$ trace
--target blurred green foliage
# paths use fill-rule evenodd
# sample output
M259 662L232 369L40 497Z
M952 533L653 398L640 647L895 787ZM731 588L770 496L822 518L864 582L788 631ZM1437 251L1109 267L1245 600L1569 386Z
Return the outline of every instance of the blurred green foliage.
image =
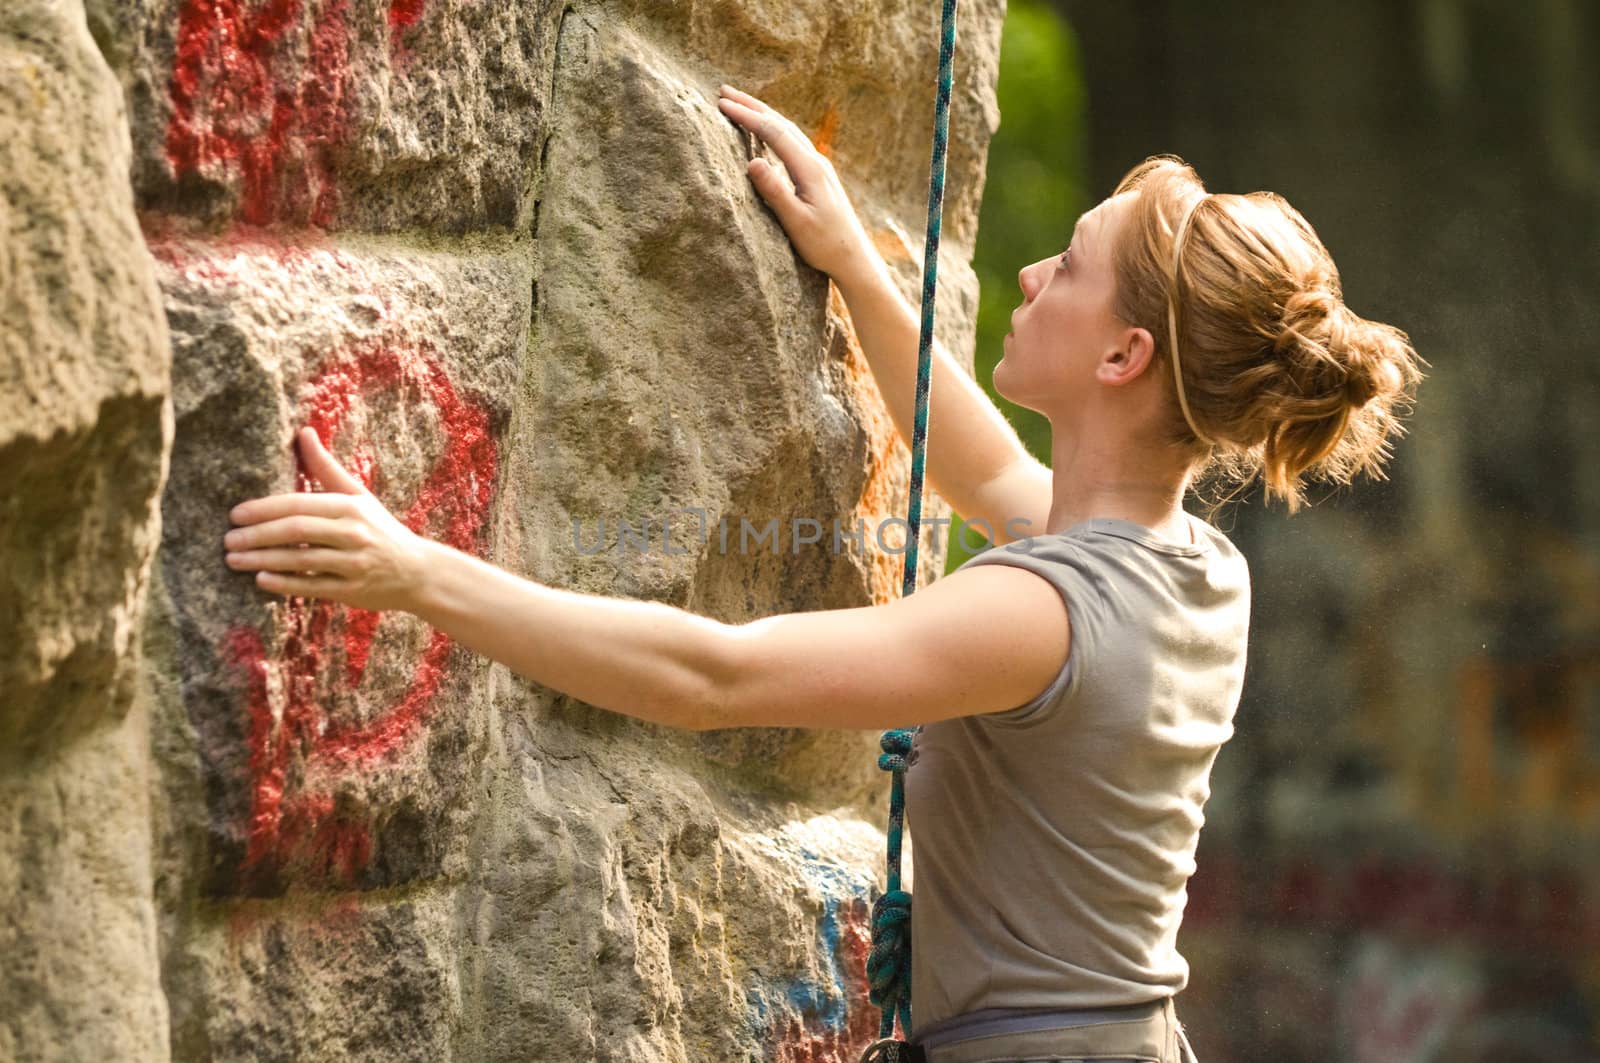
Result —
M1012 404L993 392L992 378L1012 312L1022 299L1016 276L1023 265L1063 251L1078 216L1091 205L1086 192L1086 100L1075 34L1056 9L1038 0L1010 0L1003 26L998 91L1001 124L990 146L974 266L980 285L975 364L976 378L1014 426L1031 453L1049 463L1049 423L1039 414ZM978 551L964 549L959 516L952 526L946 572L952 571ZM967 544L980 549L988 544L978 530L966 533Z

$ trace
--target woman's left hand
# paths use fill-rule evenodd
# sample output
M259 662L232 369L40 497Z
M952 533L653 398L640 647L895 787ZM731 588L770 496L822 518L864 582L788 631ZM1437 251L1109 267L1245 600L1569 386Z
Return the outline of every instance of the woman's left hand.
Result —
M301 429L297 440L307 469L327 490L268 496L240 503L229 512L236 527L224 536L227 565L238 571L256 571L256 582L262 589L285 595L324 598L366 610L408 609L414 601L425 570L429 541L402 525L357 478L337 462L311 427Z

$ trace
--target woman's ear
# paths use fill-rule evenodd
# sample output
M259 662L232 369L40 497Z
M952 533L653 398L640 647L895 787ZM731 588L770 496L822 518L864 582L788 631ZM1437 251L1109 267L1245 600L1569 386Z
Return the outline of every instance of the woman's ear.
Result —
M1105 383L1118 385L1129 383L1138 378L1152 362L1154 354L1154 342L1152 334L1142 327L1133 326L1124 330L1118 338L1118 345L1102 363L1111 372L1103 378Z

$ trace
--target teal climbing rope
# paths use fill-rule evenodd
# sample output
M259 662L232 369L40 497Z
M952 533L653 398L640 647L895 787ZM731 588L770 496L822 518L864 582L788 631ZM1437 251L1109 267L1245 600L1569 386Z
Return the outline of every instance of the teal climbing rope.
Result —
M892 773L887 834L887 890L873 902L871 921L872 942L867 962L870 1001L882 1009L879 1039L891 1039L897 1016L904 1035L909 1038L911 1030L911 893L901 888L900 864L904 818L904 776L913 739L920 726L912 729L896 729L883 732L878 767ZM956 0L943 0L938 78L928 202L908 516L902 598L916 592L918 555L933 344L938 249L940 238L955 34Z

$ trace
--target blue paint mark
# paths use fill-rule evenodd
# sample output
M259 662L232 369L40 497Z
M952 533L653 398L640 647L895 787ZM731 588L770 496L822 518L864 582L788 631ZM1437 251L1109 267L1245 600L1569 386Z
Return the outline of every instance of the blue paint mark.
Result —
M819 888L823 898L823 912L817 929L831 985L798 984L790 988L790 997L808 1018L814 1018L826 1027L843 1030L848 1022L849 976L843 967L843 959L840 954L844 928L840 911L841 905L850 903L867 892L857 873L835 862L827 860L808 848L801 848L806 877Z
M872 884L867 876L826 858L807 847L799 847L804 875L822 896L822 910L816 927L822 977L802 976L769 986L748 988L745 996L754 1028L768 1034L786 1015L798 1017L801 1027L809 1031L845 1032L849 1024L850 986L859 980L860 972L853 976L844 965L855 957L840 955L848 926L848 913L867 898Z
M746 990L745 997L748 1009L747 1014L747 1024L753 1038L759 1042L765 1042L768 1038L771 1029L770 1008L766 995L759 986L752 986Z
M826 989L819 983L809 980L797 980L789 985L786 996L790 1004L803 1015L822 1017L825 1022L833 1007Z

